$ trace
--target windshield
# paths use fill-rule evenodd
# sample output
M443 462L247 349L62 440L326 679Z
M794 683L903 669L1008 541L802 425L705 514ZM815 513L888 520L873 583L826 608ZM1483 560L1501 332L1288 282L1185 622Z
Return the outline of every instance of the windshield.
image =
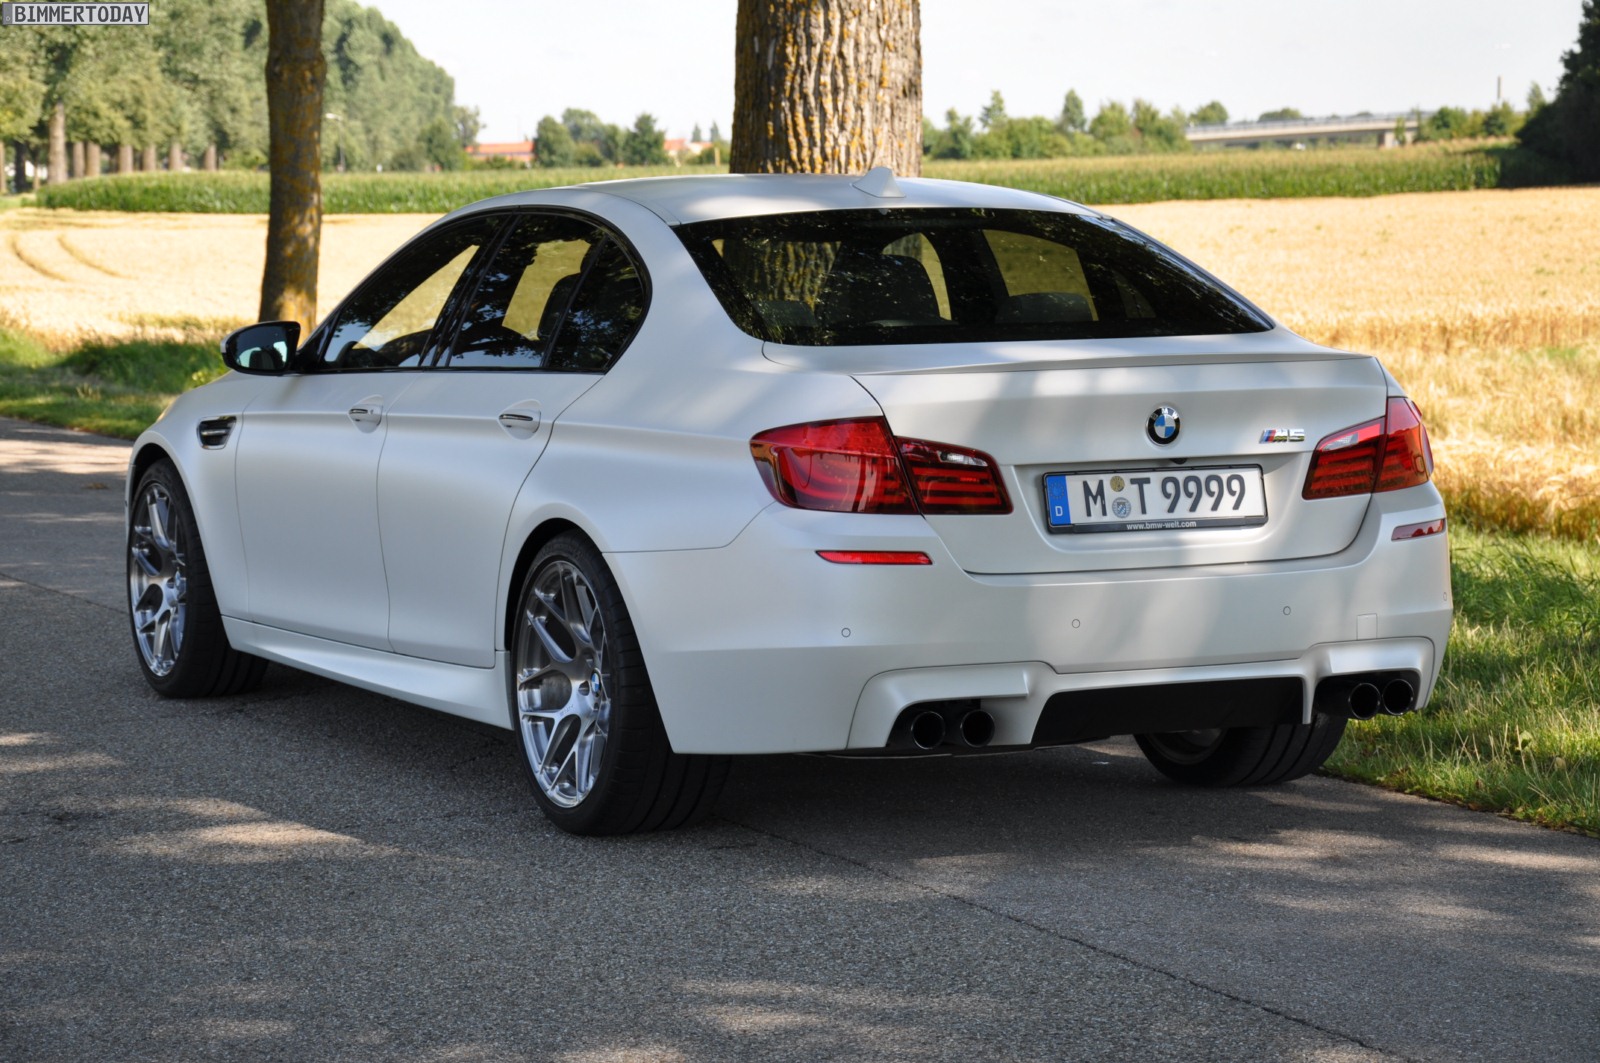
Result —
M1265 331L1272 323L1256 309L1171 252L1126 226L1105 218L1044 211L921 209L828 211L722 219L680 226L678 233L732 319L749 334L778 343L819 346L1226 334Z

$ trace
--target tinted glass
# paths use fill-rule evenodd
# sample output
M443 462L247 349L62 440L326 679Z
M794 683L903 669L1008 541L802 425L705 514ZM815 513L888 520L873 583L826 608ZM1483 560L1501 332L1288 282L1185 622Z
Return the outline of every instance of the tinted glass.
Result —
M432 331L451 296L475 258L501 223L497 218L484 218L442 231L412 245L368 279L337 313L322 359L322 370L361 370L417 367L427 351Z
M679 234L732 318L748 333L778 342L807 345L930 343L1026 339L1078 339L1256 332L1272 327L1262 314L1166 249L1110 219L1051 212L905 209L819 212L718 220L679 227Z
M587 260L605 237L602 231L581 220L557 216L527 216L517 221L516 226L496 251L463 313L454 345L444 365L451 368L484 369L536 369L544 366L550 342L576 290Z
M639 272L632 260L614 239L607 239L595 252L556 335L548 359L548 369L601 372L609 368L622 353L643 318L645 307L645 289Z

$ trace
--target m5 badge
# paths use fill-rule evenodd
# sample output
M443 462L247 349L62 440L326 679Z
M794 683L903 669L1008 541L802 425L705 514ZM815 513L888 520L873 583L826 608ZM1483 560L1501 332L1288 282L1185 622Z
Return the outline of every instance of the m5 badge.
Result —
M1259 442L1263 444L1278 443L1290 443L1303 442L1306 438L1304 429L1298 428L1270 428L1262 431Z

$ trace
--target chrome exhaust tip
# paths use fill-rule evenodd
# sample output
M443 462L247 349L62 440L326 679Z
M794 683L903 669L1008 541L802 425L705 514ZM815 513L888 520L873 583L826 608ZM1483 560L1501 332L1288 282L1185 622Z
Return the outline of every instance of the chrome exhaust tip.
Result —
M962 715L957 730L965 744L972 747L983 747L988 745L994 736L996 728L995 721L991 714L983 710L974 710Z
M946 734L946 724L943 716L937 711L930 710L919 713L912 721L909 730L910 738L916 747L923 750L933 749L944 741Z
M1385 713L1392 716L1401 716L1408 712L1415 706L1416 692L1412 684L1404 679L1391 679L1384 687L1382 694L1382 706Z

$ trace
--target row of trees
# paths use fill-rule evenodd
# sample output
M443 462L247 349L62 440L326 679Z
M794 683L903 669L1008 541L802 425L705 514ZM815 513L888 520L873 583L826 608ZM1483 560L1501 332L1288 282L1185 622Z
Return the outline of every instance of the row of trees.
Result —
M1075 89L1067 92L1060 113L1053 118L1039 116L1011 117L1000 91L992 91L989 103L975 117L960 114L954 107L947 112L943 129L923 118L923 153L936 158L1042 158L1087 155L1185 151L1191 148L1183 132L1188 125L1227 122L1229 112L1215 100L1190 113L1176 107L1164 112L1145 99L1135 99L1130 106L1117 101L1104 102L1091 119Z
M0 142L11 144L19 159L46 156L52 180L101 172L101 145L116 146L115 170L156 169L163 153L170 168L181 167L186 156L207 170L222 165L253 168L266 163L268 147L266 88L262 73L268 56L265 0L165 0L151 6L149 28L15 27L0 36ZM327 74L324 101L328 128L323 145L327 164L334 167L408 169L459 166L478 129L476 112L455 105L453 78L419 54L409 40L377 11L350 0L327 0L321 39Z
M657 127L655 116L641 112L630 130L604 122L592 111L570 108L563 111L559 119L547 115L539 121L535 135L539 165L549 167L636 165L662 165L670 161L664 146L664 132Z
M1581 15L1577 40L1573 49L1563 56L1564 71L1554 99L1547 104L1533 109L1519 136L1523 146L1565 164L1579 180L1600 181L1600 0L1585 0Z

